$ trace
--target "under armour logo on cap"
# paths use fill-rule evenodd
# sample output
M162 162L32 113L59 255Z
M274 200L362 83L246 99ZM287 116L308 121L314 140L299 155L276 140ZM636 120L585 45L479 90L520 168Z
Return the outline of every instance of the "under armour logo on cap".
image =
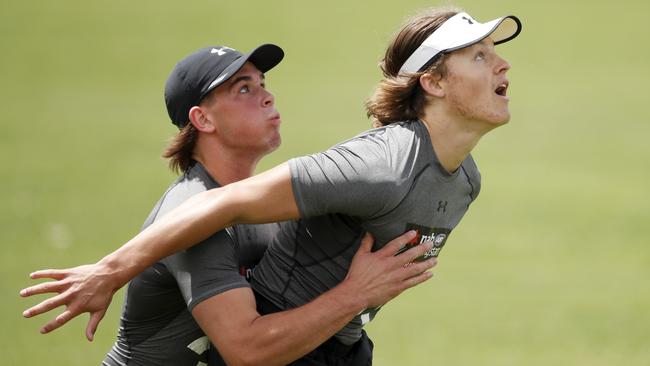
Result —
M210 52L213 54L216 53L220 56L224 55L226 52L226 50L233 50L232 48L226 47L222 47L218 49L216 48L212 48Z

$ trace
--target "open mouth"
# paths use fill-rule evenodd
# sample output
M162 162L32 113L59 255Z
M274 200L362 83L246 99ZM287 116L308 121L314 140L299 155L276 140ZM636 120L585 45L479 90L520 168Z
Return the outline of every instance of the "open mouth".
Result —
M503 97L507 96L508 82L506 82L501 84L495 89L495 93L500 96L504 96Z

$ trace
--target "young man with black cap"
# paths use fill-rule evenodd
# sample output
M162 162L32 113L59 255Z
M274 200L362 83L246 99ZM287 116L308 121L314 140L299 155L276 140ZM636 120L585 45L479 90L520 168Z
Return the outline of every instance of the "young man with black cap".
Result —
M293 222L263 225L237 225L215 233L194 247L162 259L134 278L127 289L117 341L104 360L103 365L204 365L210 353L209 365L232 364L286 364L310 351L330 337L367 306L383 304L403 290L429 278L418 274L432 266L424 264L413 266L407 274L402 267L424 252L422 248L393 258L395 251L410 239L412 235L396 240L393 246L377 253L370 253L371 240L367 237L345 282L308 304L293 310L266 316L259 316L247 278L279 230L293 230ZM180 129L163 155L170 159L170 167L183 173L166 191L145 222L145 228L195 194L240 180L252 175L258 161L280 145L280 115L275 108L274 97L265 87L264 73L280 63L284 52L275 45L265 44L245 55L229 47L219 46L200 49L178 63L166 82L165 99L170 119ZM92 313L87 332L90 339L104 311ZM216 352L208 352L210 342L206 333L217 346L223 358ZM367 342L365 352L372 352Z

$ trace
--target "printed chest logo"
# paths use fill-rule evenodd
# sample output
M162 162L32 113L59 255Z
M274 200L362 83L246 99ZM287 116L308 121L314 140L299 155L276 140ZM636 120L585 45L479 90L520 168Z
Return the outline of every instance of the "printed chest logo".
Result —
M406 226L405 232L411 230L416 230L416 236L396 253L397 255L415 246L423 243L427 241L433 241L433 247L422 256L416 258L416 261L422 261L432 257L437 257L445 244L451 230L446 228L430 228L425 226L409 223Z

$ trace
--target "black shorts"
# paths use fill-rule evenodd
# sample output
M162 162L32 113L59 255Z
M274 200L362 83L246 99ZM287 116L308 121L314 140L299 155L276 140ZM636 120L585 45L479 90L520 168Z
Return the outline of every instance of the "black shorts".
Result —
M335 337L331 337L311 352L288 365L295 366L368 366L372 365L372 359L373 343L368 337L365 331L362 331L362 336L358 341L351 345L346 345L342 343ZM258 312L263 315L283 311L255 291Z

